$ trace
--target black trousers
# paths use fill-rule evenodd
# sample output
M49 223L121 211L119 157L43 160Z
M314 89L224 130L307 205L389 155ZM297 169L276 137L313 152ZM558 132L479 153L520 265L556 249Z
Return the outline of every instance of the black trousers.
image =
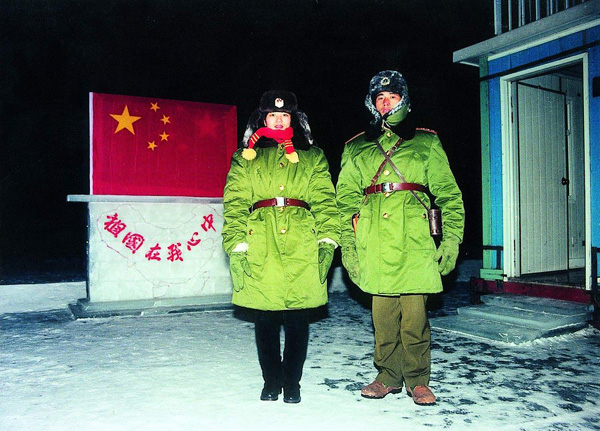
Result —
M303 366L306 358L309 334L309 319L307 310L262 311L257 309L255 324L255 333L259 360L265 385L272 387L294 387L299 384L302 374ZM285 341L283 355L283 361L281 356L280 333L282 325L285 333Z

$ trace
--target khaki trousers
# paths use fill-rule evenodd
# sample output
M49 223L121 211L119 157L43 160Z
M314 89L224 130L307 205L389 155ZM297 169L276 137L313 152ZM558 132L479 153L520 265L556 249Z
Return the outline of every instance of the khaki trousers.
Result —
M372 303L372 314L375 331L375 342L374 363L379 372L376 379L387 386L402 387L403 383L412 388L419 385L428 385L430 376L430 350L431 332L426 310L427 295L403 295L399 296L373 296Z

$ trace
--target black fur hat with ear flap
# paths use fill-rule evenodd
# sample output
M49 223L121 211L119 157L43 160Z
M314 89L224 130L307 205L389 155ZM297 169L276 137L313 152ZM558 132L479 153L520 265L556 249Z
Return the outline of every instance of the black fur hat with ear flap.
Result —
M263 113L266 114L270 112L282 112L291 113L297 110L298 106L296 95L291 92L283 90L271 90L264 93L261 97L258 109Z
M366 132L365 137L371 141L377 138L382 132L382 128L384 125L392 130L399 136L406 140L412 139L415 134L415 120L411 112L411 102L409 97L407 84L402 74L394 70L385 70L378 73L371 79L366 97L364 103L366 107L372 115L372 119L369 127ZM389 111L383 117L376 107L376 98L379 93L385 91L399 94L401 98L400 102ZM406 115L400 123L394 126L386 123L387 119L401 110L406 110Z
M392 115L400 110L405 106L407 106L410 112L410 99L409 99L407 83L402 74L394 70L386 70L380 72L373 77L370 82L368 92L365 98L365 105L374 118L374 122L380 121L382 116L377 110L375 104L375 99L380 92L387 91L391 93L396 93L400 95L401 99L400 103L393 108L386 116Z
M265 126L264 120L269 112L288 112L291 116L291 126L294 131L294 135L292 139L295 148L302 150L313 144L313 138L306 114L298 109L298 102L295 94L289 91L281 90L268 90L261 97L259 106L250 116L240 147L245 148L249 148L249 141L252 135L259 129Z

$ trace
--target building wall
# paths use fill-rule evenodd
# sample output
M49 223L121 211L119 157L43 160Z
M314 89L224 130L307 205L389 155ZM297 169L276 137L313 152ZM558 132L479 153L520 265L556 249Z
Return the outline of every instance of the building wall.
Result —
M485 250L486 246L505 246L503 236L504 227L503 212L502 149L501 98L501 77L523 70L586 52L588 53L588 86L590 90L588 107L589 117L589 155L588 160L590 189L591 247L600 248L600 186L600 140L600 97L591 97L592 78L600 76L600 25L591 28L491 60L483 61L480 68L482 76L482 87L481 98L482 114L488 118L482 118L482 161L483 182L483 195L487 197L483 202L483 224L484 252L482 277L487 278L494 278L494 267L503 267L503 261L499 266L495 257L497 253L493 250ZM497 270L495 273L498 277L503 271ZM483 126L487 120L487 128Z

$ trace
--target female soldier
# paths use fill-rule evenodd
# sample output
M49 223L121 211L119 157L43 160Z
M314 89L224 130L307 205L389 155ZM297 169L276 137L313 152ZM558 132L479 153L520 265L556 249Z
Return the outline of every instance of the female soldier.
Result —
M300 403L300 381L308 343L308 309L324 305L327 301L326 278L339 237L339 222L333 186L323 151L312 144L312 138L306 115L297 109L296 95L286 91L267 91L262 95L258 109L251 116L240 149L233 155L224 192L224 211L223 246L230 259L230 268L234 287L232 303L256 310L255 331L258 356L264 380L260 400L277 400L283 387L285 403ZM282 360L280 350L280 329L282 325L285 332L285 343Z

